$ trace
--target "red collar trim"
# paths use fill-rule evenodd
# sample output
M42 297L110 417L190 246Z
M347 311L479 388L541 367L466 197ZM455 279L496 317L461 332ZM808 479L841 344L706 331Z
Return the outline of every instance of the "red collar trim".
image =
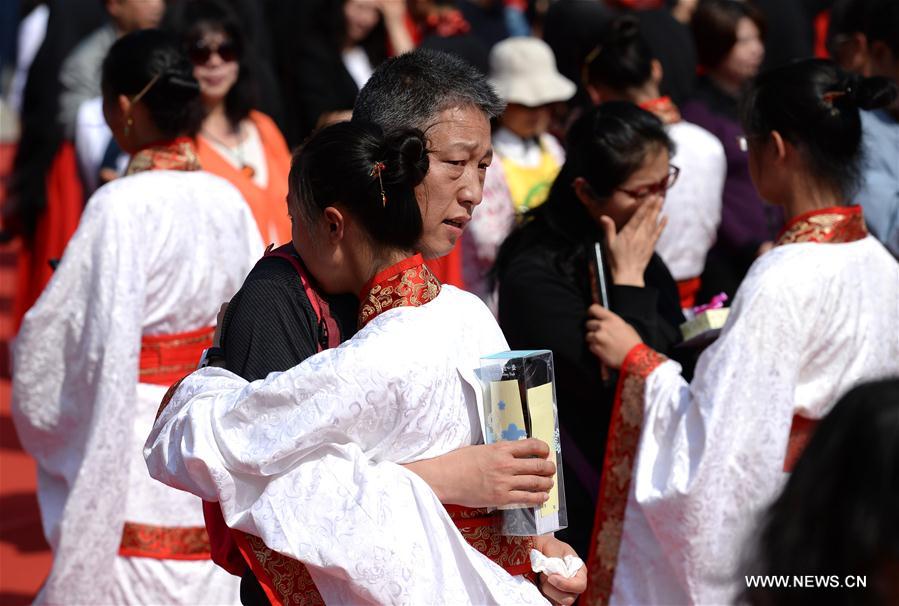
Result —
M420 306L434 299L440 291L440 283L425 265L421 254L416 254L379 272L363 286L360 296L360 307L358 321L360 328L385 311L398 307L411 306Z
M172 139L165 139L152 142L140 148L137 152L138 152L154 148L177 148L185 143L195 147L195 141L193 138L186 136L180 136Z
M663 96L640 103L638 106L643 109L652 113L662 120L663 124L670 124L682 121L681 115L677 107L673 102L669 96Z
M789 221L780 232L776 241L776 245L807 242L826 243L846 243L864 239L868 234L861 207L857 205L841 207L834 207L813 210L802 214Z
M178 137L173 139L148 144L133 154L126 171L126 175L152 170L166 170L195 171L201 169L195 141L189 137Z

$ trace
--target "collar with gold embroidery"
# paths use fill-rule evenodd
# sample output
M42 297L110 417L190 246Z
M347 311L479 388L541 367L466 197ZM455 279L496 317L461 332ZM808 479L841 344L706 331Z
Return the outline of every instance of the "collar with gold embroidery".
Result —
M664 96L640 103L639 107L654 114L666 125L680 122L682 118L678 108L668 96Z
M421 254L416 254L378 273L362 288L358 320L360 329L384 311L405 306L421 306L434 299L440 293L440 283L424 263Z
M776 240L776 245L807 242L828 243L845 243L860 240L866 237L868 233L864 220L861 206L833 207L806 212L794 218L786 224Z
M130 161L125 174L130 175L144 171L157 170L194 171L201 169L194 141L188 137L180 137L172 140L150 144L135 153Z

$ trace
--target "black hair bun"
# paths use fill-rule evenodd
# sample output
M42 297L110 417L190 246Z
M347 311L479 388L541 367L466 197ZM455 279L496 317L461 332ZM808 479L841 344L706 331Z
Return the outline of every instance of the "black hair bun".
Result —
M614 44L621 46L625 46L630 44L640 36L639 22L636 18L630 15L626 15L615 20L612 26L610 41Z
M422 132L415 129L404 129L390 134L386 137L384 153L385 172L383 178L391 184L396 184L411 188L416 186L422 182L428 170L429 165L426 141Z
M886 78L880 77L870 77L868 78L860 78L850 92L850 96L857 107L864 110L870 110L888 106L894 101L899 93L895 83Z

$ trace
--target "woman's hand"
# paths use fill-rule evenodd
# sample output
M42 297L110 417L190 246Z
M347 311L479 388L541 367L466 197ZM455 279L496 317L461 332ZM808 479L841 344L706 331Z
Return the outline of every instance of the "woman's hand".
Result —
M555 464L547 460L549 449L545 442L531 438L525 440L500 442L495 444L464 447L441 456L404 465L427 482L442 503L474 507L496 507L514 504L541 506L548 498L548 493L552 486Z
M658 219L664 199L658 196L657 199L641 204L619 233L617 231L613 220L606 215L600 218L606 237L606 247L609 257L610 267L614 284L644 287L644 272L652 256L655 245L667 222L667 218Z
M542 593L553 603L568 606L574 603L578 596L586 590L587 584L587 568L585 566L580 568L572 578L566 578L558 574L547 575L542 572L539 576L539 587ZM568 555L577 555L572 547L551 535L535 536L535 548L547 557L563 558Z
M378 7L383 17L384 25L386 29L392 52L394 56L408 52L414 49L414 43L410 34L406 26L406 16L407 12L405 0L377 0Z
M587 333L586 338L590 351L598 357L609 367L617 369L621 367L626 356L634 346L643 342L641 338L634 328L615 313L594 303L588 309Z

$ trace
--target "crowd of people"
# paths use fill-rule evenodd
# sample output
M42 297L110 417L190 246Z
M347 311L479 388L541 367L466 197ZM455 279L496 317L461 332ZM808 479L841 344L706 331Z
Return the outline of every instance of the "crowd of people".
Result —
M54 563L35 604L796 604L889 604L899 601L899 440L899 4L894 0L835 0L787 7L774 0L611 0L105 0L87 9L72 0L15 3L16 44L1 50L2 111L18 116L17 155L2 208L2 236L20 240L12 403L18 439L38 464L38 500ZM479 359L509 350L552 350L562 461L553 462L554 447L534 438L486 444ZM545 503L563 476L568 527L539 537L502 534L503 509ZM726 322L715 337L685 342L681 328L713 299L730 303ZM794 580L864 578L863 586Z

